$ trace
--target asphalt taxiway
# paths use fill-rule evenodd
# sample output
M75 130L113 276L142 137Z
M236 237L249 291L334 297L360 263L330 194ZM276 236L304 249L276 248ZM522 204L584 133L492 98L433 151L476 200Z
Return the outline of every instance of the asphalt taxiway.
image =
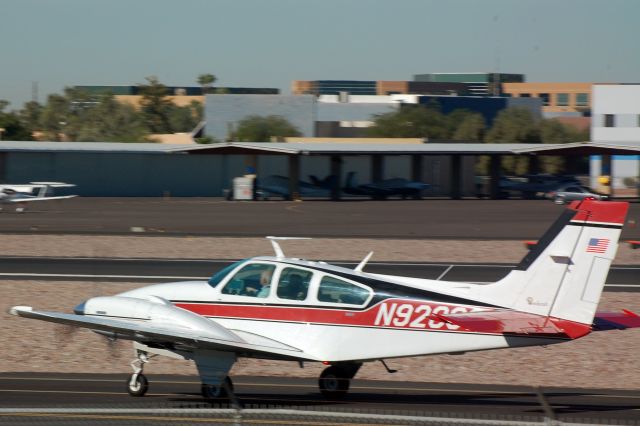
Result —
M189 280L204 280L234 261L225 259L197 260L167 259L84 258L48 257L0 257L0 280L9 279L48 280L114 281L167 282ZM451 281L474 282L494 282L505 276L515 266L506 264L436 263L407 262L369 262L364 269L365 272ZM640 265L628 265L624 266L611 266L604 291L640 291ZM336 261L329 263L353 269L357 263Z
M631 422L640 418L640 392L619 390L552 388L540 389L545 402L542 402L535 388L522 386L507 386L354 380L349 394L342 401L327 401L319 394L315 380L309 379L240 376L234 378L235 392L241 407L247 409L291 409L322 412L331 411L376 414L402 413L409 416L472 417L490 416L494 419L525 418L541 420L549 410L556 419L577 421L583 423ZM100 420L100 409L118 409L113 412L102 411L104 418L113 421L116 415L126 416L128 410L155 410L157 416L165 409L192 409L229 408L227 400L205 400L199 393L199 382L196 376L149 376L150 387L147 396L140 398L130 397L125 390L126 375L16 373L0 373L0 421L10 419L12 413L39 413L39 421L47 420L47 424L73 416L91 422ZM47 408L60 411L46 413Z
M264 236L275 235L279 236L440 239L537 239L545 232L565 208L545 200L432 200L344 201L340 202L320 201L287 202L277 201L237 202L216 198L78 198L29 205L25 213L16 213L8 206L0 214L0 233L117 234L131 234L138 231L150 235ZM640 240L640 203L631 203L627 223L622 232L622 239Z

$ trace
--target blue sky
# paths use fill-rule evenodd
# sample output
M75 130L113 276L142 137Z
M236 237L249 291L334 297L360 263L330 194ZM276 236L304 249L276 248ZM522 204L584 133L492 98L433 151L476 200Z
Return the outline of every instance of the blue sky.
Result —
M410 80L414 74L436 72L500 71L526 74L528 81L569 81L640 82L640 24L640 0L149 0L3 0L0 15L0 99L8 99L15 110L31 97L32 82L38 82L40 102L44 102L48 94L61 92L66 85L130 85L144 82L146 76L154 75L167 85L194 85L198 74L214 73L220 86L275 87L289 94L292 80L341 79L383 80Z

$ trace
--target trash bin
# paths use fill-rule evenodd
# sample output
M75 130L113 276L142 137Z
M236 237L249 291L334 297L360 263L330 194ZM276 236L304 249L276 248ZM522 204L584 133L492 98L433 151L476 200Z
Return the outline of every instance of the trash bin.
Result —
M233 200L253 200L253 194L254 178L250 177L237 177L233 179Z

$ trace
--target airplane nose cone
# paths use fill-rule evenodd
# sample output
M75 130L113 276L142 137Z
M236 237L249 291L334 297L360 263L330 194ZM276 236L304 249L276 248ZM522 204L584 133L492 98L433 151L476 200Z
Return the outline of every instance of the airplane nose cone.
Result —
M73 310L76 315L84 315L85 313L85 306L86 300L75 307Z

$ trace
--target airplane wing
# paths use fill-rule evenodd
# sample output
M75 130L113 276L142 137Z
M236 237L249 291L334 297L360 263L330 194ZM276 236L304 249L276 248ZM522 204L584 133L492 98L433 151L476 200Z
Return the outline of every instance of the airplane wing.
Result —
M63 188L74 187L77 185L63 182L29 182L33 185L37 187L44 187Z
M41 197L17 194L17 195L11 198L5 199L5 202L17 203L21 203L39 201L47 201L54 200L67 199L77 197L77 195L56 196L46 197Z
M118 338L136 341L147 344L171 345L178 344L195 349L206 349L240 353L248 353L271 356L276 355L283 358L299 360L316 360L307 356L300 350L265 337L240 331L232 331L211 320L192 314L200 321L206 321L206 329L200 327L196 330L167 323L156 323L152 321L115 319L103 317L79 315L47 311L38 311L26 306L17 306L10 309L9 313L16 316L81 327L105 333Z

